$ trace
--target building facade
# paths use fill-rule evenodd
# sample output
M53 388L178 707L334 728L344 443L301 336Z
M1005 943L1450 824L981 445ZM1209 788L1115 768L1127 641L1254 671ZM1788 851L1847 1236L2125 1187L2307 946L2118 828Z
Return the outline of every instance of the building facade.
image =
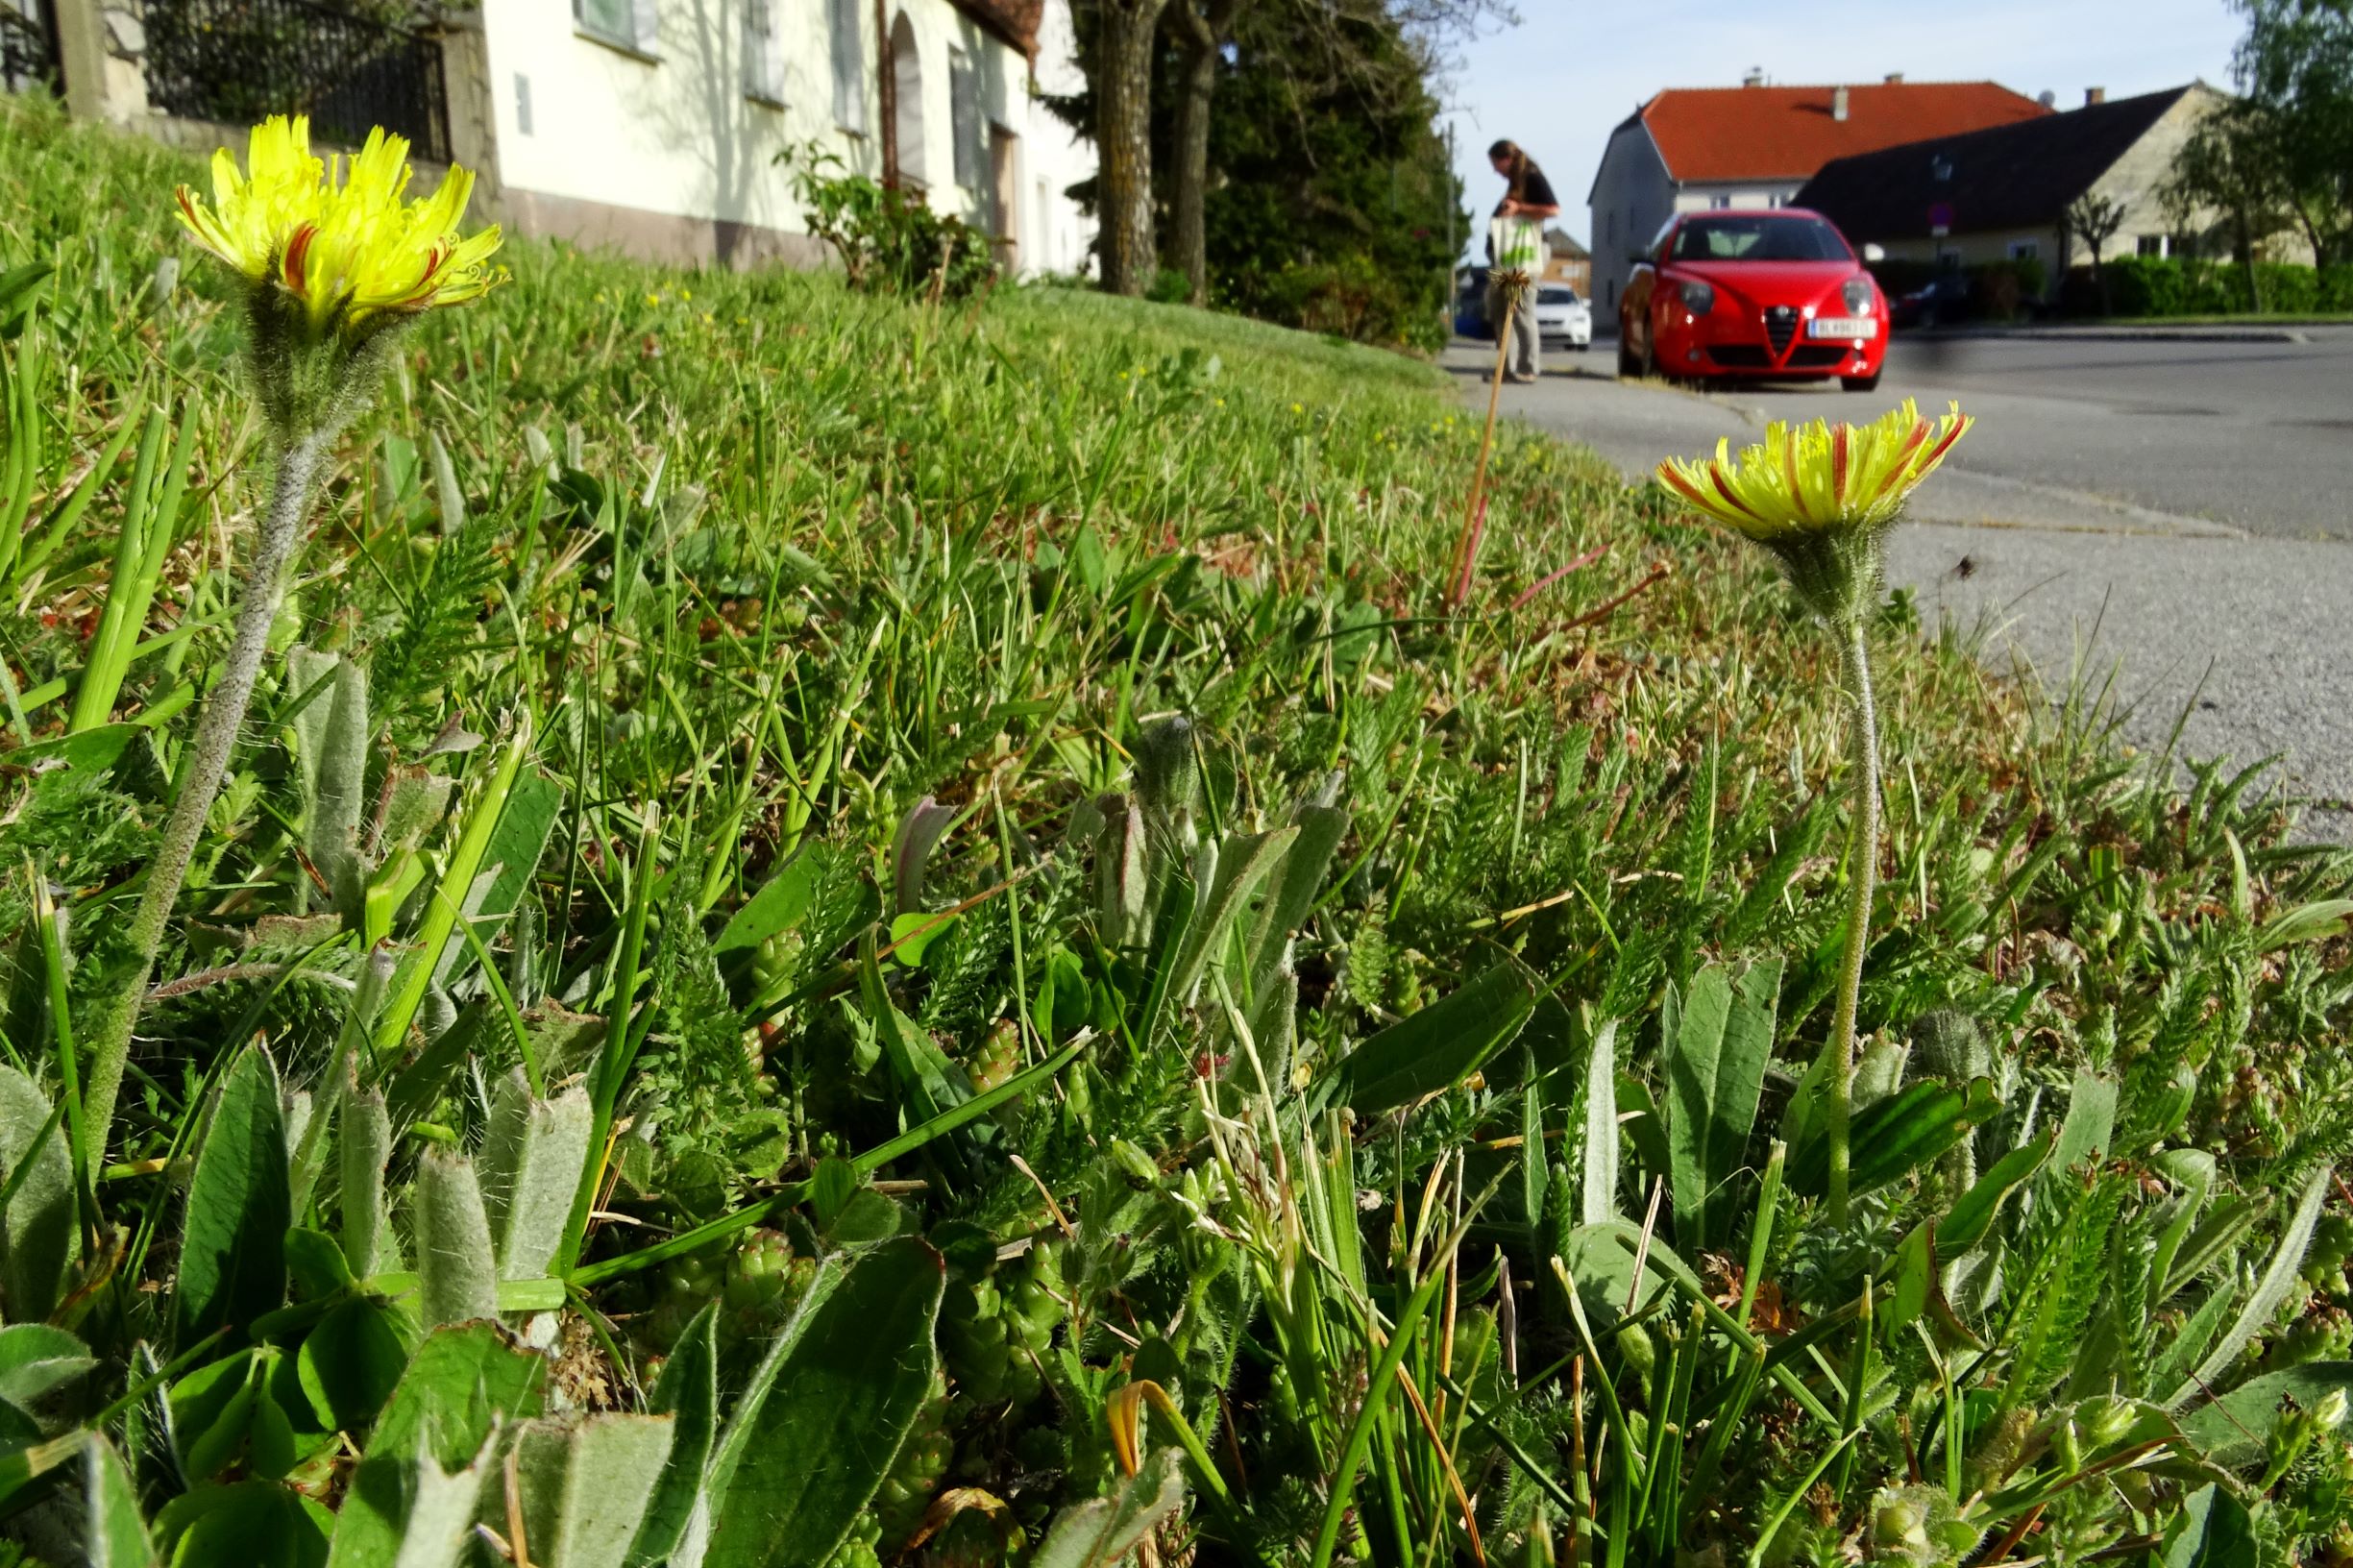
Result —
M1556 227L1545 230L1547 252L1544 281L1573 287L1581 298L1591 299L1592 262L1590 252L1565 231Z
M1067 191L1093 174L1091 148L1045 109L1044 94L1072 92L1080 82L1068 0L493 0L416 35L326 12L303 80L240 82L238 99L310 109L319 139L332 142L342 122L383 123L412 136L420 162L461 161L478 173L480 208L516 231L676 262L821 264L825 257L796 192L795 170L813 159L878 178L893 141L898 177L932 206L997 237L1001 258L1017 274L1087 269L1092 227ZM202 143L229 132L207 108L209 79L239 68L240 51L218 44L239 23L221 0L55 0L61 73L70 108L173 139Z
M1679 211L1788 205L1815 172L1835 159L1933 135L2046 116L2049 106L1988 82L1907 84L1900 74L1867 86L1773 86L1754 74L1740 87L1662 90L1613 130L1589 193L1595 305L1613 311L1633 261L1671 216Z
M1900 145L1826 164L1799 196L1839 224L1854 242L1881 244L1891 259L1965 266L2002 260L2043 262L2048 291L2056 291L2069 266L2093 260L2085 238L2064 221L2070 207L2087 196L2113 205L2120 222L2100 245L2100 258L2169 256L2185 242L2175 232L2183 219L2163 199L2179 153L2200 120L2224 101L2222 94L2199 82L2179 88L2113 101L2094 89L2080 108L2027 122Z

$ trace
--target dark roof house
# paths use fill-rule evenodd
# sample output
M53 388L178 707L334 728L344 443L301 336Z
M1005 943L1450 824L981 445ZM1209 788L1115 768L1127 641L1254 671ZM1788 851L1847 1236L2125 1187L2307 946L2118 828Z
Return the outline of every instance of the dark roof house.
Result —
M2094 102L2073 110L1884 148L1829 161L1797 193L1796 204L1822 211L1856 242L1885 242L1954 234L2056 230L2069 205L2096 188L2122 203L2151 206L2171 163L2169 127L2182 130L2215 94L2199 83L2183 87L2119 100Z

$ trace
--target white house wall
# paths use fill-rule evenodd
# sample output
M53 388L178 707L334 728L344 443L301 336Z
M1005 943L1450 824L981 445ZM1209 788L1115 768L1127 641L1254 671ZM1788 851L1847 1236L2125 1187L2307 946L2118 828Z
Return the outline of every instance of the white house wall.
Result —
M806 265L823 259L779 152L813 144L859 174L881 173L873 0L772 0L775 102L748 91L744 7L755 0L637 0L637 18L652 20L651 47L636 52L587 34L576 19L572 0L488 0L481 15L493 99L502 203L516 228L665 259L745 264L776 257ZM901 167L921 170L931 207L995 232L989 126L1012 133L1016 202L1009 228L1019 241L1036 240L1066 268L1083 262L1086 241L1063 189L1091 170L1091 156L1031 94L1029 62L1015 49L945 0L892 0L911 31L922 93L902 111ZM854 13L861 32L863 135L837 124L830 19L840 8ZM960 52L975 73L982 127L974 184L957 184L949 70ZM1066 57L1069 30L1066 0L1053 0ZM1051 184L1042 204L1036 191L1042 175ZM1024 271L1041 264L1020 254Z
M1673 209L1678 212L1701 211L1723 208L1755 208L1787 206L1803 184L1802 180L1777 181L1752 181L1711 184L1694 182L1676 186Z
M1066 193L1070 186L1092 178L1096 164L1091 144L1039 101L1028 103L1027 163L1023 176L1025 237L1019 260L1024 272L1069 274L1089 269L1094 224ZM1039 94L1070 97L1086 86L1068 0L1048 0L1039 30L1034 74Z

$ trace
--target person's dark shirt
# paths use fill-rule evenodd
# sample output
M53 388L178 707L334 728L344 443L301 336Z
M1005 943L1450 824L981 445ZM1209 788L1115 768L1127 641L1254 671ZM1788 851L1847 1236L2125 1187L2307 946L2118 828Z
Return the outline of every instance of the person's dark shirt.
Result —
M1541 208L1558 208L1557 198L1541 169L1532 159L1527 165L1523 179L1516 193L1518 201L1527 206ZM1511 199L1514 193L1507 188L1505 197L1499 201L1495 215L1502 215L1504 210L1503 203Z

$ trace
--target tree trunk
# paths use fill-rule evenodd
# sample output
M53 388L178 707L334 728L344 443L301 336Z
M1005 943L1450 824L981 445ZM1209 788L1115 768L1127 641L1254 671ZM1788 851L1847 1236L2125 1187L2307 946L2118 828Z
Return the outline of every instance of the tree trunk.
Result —
M1175 123L1175 167L1172 173L1171 233L1167 263L1187 276L1189 303L1200 307L1208 304L1206 248L1205 197L1209 169L1209 129L1220 50L1231 22L1236 0L1213 0L1205 15L1189 0L1177 0L1170 15L1184 58Z
M1150 96L1152 59L1158 22L1167 0L1105 0L1101 6L1093 86L1096 101L1098 244L1104 291L1139 297L1148 288L1155 265L1151 198Z

